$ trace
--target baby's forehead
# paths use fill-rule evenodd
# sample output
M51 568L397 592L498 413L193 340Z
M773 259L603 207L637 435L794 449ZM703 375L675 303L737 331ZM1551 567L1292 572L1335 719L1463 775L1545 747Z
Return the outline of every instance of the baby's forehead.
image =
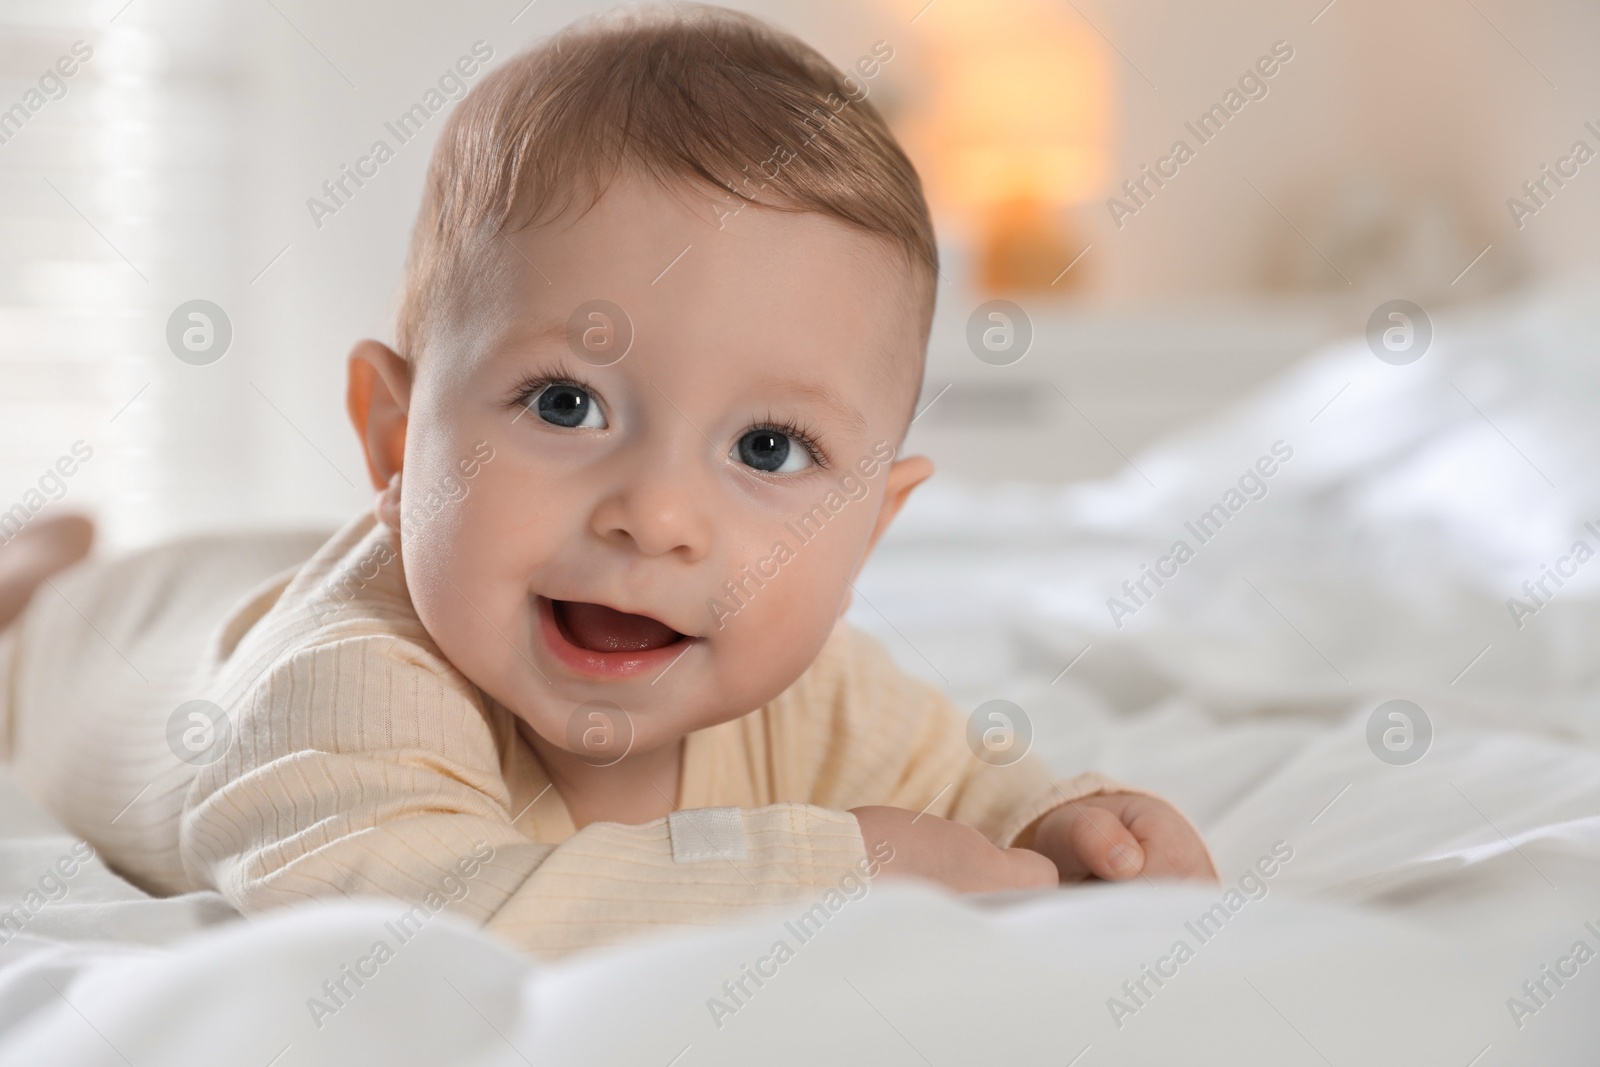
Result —
M701 182L687 179L664 181L624 168L597 192L571 197L558 215L520 229L508 238L530 267L535 265L525 253L537 247L561 258L565 269L604 275L624 270L628 277L616 279L624 286L642 280L674 292L668 276L682 262L708 259L758 269L749 281L781 283L808 274L845 276L868 272L880 289L915 288L919 272L912 270L904 252L885 237L824 214L776 201L747 201Z
M649 180L627 177L612 183L593 203L502 238L498 267L482 276L499 280L478 291L497 306L499 351L562 352L589 368L644 362L674 380L696 381L713 372L722 387L811 383L815 394L910 393L919 382L924 341L916 275L899 250L880 237L819 214L750 204L737 209L702 189L664 187Z

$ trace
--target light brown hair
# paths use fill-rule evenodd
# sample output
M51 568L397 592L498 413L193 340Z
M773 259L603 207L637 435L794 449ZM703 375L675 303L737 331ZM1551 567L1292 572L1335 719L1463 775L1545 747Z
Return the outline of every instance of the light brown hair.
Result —
M728 212L749 204L826 215L879 236L901 251L919 283L924 348L931 323L938 266L934 233L918 175L863 88L798 39L746 14L708 5L678 4L668 8L634 8L576 23L497 69L474 88L451 115L432 156L410 250L398 318L397 346L402 357L413 361L434 336L441 315L459 315L491 244L516 231L555 218L581 195L592 205L621 166L634 166L667 185L699 180L725 192Z

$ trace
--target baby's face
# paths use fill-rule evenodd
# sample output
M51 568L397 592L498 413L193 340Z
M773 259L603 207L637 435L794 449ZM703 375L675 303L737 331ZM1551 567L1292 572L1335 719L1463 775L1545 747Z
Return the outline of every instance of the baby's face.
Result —
M616 735L632 730L631 749L640 753L749 712L787 688L814 659L845 606L855 573L905 493L931 469L921 460L891 462L912 402L921 332L911 273L886 244L821 215L746 207L720 227L710 197L623 174L588 213L522 232L507 251L515 282L481 293L482 316L422 356L410 389L402 482L403 564L415 610L454 666L555 746L601 759L621 755ZM590 712L608 704L628 713L609 739ZM568 319L597 299L621 309L581 320L573 343ZM466 494L440 508L412 503L463 483Z

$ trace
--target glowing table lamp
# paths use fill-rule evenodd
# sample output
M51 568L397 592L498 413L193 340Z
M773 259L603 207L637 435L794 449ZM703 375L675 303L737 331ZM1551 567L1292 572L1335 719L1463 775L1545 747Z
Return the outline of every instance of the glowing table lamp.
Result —
M906 130L932 202L974 234L977 285L990 292L1079 288L1088 271L1060 273L1083 249L1085 241L1072 233L1071 208L1102 196L1107 174L1112 100L1104 41L1082 18L1030 0L993 5L974 0L940 0L916 22L932 60L931 92L925 109Z

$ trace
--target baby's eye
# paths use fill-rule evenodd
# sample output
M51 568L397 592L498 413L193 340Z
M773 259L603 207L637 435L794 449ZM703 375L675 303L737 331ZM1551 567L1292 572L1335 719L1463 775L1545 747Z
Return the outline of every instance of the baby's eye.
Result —
M752 429L744 434L735 445L733 456L750 467L768 473L796 473L815 464L806 445L788 434L772 429Z
M566 428L605 428L607 424L595 398L584 387L563 383L553 383L540 390L529 405L546 422Z

